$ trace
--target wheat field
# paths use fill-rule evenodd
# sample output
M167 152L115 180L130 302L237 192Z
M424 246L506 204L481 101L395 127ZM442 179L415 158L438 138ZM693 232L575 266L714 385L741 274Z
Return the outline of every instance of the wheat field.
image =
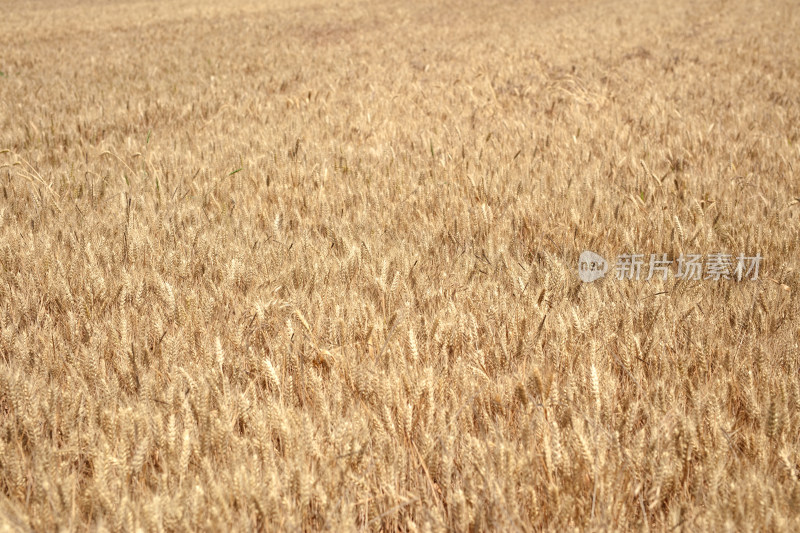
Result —
M4 2L0 34L0 531L798 531L800 515L800 5L788 0L647 2L642 0L499 2L269 2L36 0ZM577 258L589 249L612 261L618 254L761 254L759 278L708 279L662 278L580 280Z

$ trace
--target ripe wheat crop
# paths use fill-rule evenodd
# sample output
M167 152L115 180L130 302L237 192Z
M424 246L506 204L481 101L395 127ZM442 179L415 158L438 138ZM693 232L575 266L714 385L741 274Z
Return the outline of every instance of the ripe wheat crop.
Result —
M0 531L538 531L543 530L798 531L800 524L800 5L789 0L647 2L630 0L459 2L287 2L105 2L5 1L0 34ZM765 258L757 280L619 279L611 274L587 284L578 277L578 257L586 249L608 258L621 253L758 253Z

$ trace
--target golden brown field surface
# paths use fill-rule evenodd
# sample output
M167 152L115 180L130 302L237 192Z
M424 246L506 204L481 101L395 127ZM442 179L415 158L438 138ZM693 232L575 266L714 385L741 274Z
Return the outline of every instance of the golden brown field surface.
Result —
M787 0L723 1L423 2L67 1L3 2L0 24L0 531L538 531L543 530L798 531L800 521L800 4ZM757 279L678 279L675 265L682 256L719 253L764 257ZM645 254L641 278L580 281L577 258L586 249L602 255ZM650 255L665 253L673 264L666 279L645 279Z

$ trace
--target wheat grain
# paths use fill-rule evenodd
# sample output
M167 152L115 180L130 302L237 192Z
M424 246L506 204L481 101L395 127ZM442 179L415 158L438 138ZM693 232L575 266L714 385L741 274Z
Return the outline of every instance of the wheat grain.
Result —
M790 0L715 3L554 2L481 4L344 2L336 8L311 2L148 4L131 2L58 4L5 4L0 35L0 216L0 513L15 530L316 530L481 531L597 529L798 530L800 525L796 436L800 428L798 254L797 122L800 118L797 8ZM595 250L613 264L613 254L632 253L657 254L759 253L765 257L759 281L675 280L619 280L609 270L604 279L584 285L574 264L583 250Z

